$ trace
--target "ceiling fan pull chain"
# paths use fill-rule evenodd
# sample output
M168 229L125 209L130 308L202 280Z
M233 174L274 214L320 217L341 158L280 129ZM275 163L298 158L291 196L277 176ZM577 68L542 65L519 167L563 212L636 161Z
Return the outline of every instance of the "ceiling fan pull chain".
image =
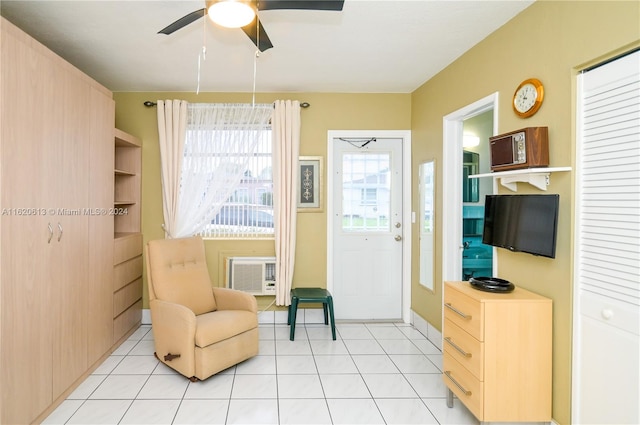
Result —
M197 81L197 85L196 94L199 94L200 88L201 67L201 59L202 61L206 60L206 46L203 46L201 52L198 56L198 64Z
M256 88L257 68L257 61L260 55L260 51L256 50L254 58L253 87L252 106L255 106L255 98Z
M257 80L257 61L260 55L260 22L256 15L256 38L257 44L256 42L257 47L254 58L254 64L253 83L252 102L252 106L255 106L256 78Z
M197 81L197 85L196 94L199 94L200 89L201 67L201 61L205 61L206 59L206 20L203 20L203 33L202 31L203 39L203 43L201 52L198 56L198 66Z

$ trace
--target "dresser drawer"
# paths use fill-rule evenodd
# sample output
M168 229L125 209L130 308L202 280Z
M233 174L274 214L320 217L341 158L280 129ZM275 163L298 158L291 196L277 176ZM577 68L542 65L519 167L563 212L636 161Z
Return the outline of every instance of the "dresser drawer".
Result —
M448 354L445 352L443 356L443 380L445 384L463 403L477 418L483 418L483 402L484 392L483 383L474 376Z
M113 320L114 331L114 342L117 342L131 330L140 324L142 315L142 300L140 300L130 307Z
M122 262L128 260L137 256L142 255L142 249L143 245L142 240L142 234L132 234L127 236L114 239L114 265L120 264Z
M114 318L118 316L142 298L142 278L139 278L124 287L118 291L114 293L113 310L113 314Z
M449 354L480 380L484 380L483 375L484 345L468 333L448 319L445 319L443 333L443 347L445 352Z
M142 256L138 256L130 260L117 264L114 268L114 286L113 290L116 291L122 288L134 280L142 276Z
M454 323L480 341L484 341L483 311L483 303L464 294L458 291L447 283L444 292L444 317Z

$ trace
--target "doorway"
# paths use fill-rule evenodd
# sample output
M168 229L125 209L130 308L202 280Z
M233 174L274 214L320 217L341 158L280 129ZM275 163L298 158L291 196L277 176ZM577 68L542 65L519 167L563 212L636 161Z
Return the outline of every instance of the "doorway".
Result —
M442 234L447 235L442 241L443 270L442 275L444 281L457 281L462 279L462 253L464 249L463 240L463 171L463 143L464 121L489 111L496 111L498 107L498 93L494 93L444 117L443 122L443 181L447 182L447 196L443 198L443 213ZM497 114L492 113L492 135L496 134L498 126ZM492 265L493 274L497 274L496 258L493 254ZM492 191L497 190L493 182Z
M333 296L336 318L340 320L359 320L408 321L410 304L410 257L409 252L411 240L410 182L410 159L410 133L402 131L330 131L328 140L327 225L328 230L327 287Z
M493 248L482 243L482 236L484 225L484 211L486 195L493 194L493 183L491 178L471 178L467 176L490 173L490 161L489 138L494 135L493 118L494 111L491 109L463 121L463 166L462 173L463 177L462 206L462 246L462 280L468 280L473 277L486 276L493 276L492 264L493 254Z

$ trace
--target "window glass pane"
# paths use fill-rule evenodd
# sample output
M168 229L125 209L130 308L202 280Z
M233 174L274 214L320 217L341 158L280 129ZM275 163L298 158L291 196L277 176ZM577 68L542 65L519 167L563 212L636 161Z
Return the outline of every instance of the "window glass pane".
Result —
M390 231L389 217L390 213L390 153L351 153L343 155L342 165L343 175L342 201L343 209L343 221L342 230L350 232L385 232Z
M218 164L218 166L213 165L209 177L214 179L221 168L244 166L242 177L236 187L231 190L228 198L223 204L217 215L200 233L203 237L212 238L250 238L273 237L274 233L273 212L272 146L271 135L271 129L266 129L255 134L259 141L254 152L230 152L224 143L211 142L211 149L207 149L207 155L211 155L211 164ZM185 148L185 156L189 155L189 149ZM190 141L188 131L186 145Z

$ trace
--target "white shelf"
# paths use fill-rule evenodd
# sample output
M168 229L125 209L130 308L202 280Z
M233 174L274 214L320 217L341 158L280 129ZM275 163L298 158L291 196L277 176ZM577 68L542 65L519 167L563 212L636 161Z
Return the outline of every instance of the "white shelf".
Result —
M470 178L479 178L488 177L499 178L501 185L516 193L517 191L517 182L526 182L541 190L547 190L548 184L549 186L550 174L554 172L562 172L571 171L571 167L548 167L546 168L531 168L515 170L487 173L467 176Z

